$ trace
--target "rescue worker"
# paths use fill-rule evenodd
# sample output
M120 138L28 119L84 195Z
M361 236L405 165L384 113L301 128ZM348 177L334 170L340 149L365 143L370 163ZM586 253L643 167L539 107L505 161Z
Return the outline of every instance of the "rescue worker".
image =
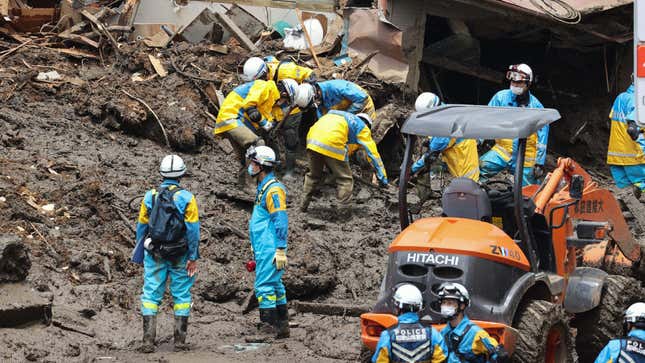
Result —
M159 171L163 179L160 188L147 191L141 203L136 232L137 243L133 255L132 261L139 264L143 263L144 271L143 293L141 297L141 311L143 318L143 343L141 349L145 353L153 352L155 348L156 328L156 318L162 298L166 289L166 283L169 278L170 292L173 298L174 322L174 344L175 350L187 349L186 340L188 320L192 303L191 292L197 270L197 261L199 257L200 226L198 209L196 199L193 194L179 186L180 178L186 173L186 167L183 160L178 155L166 155L161 162ZM183 253L172 259L165 258L160 246L149 238L150 228L158 228L158 226L149 226L150 219L154 204L159 202L159 195L167 190L172 192L172 201L184 222L185 230L182 240Z
M630 306L625 312L623 328L627 337L625 338L611 340L603 349L595 360L595 363L641 363L645 362L645 303L639 302Z
M506 77L510 82L510 87L495 94L487 106L543 108L542 104L529 90L534 78L531 68L527 64L510 65ZM523 175L523 185L537 184L544 174L549 128L548 124L527 139ZM494 146L480 158L480 168L482 180L487 180L505 169L514 170L517 158L518 141L510 139L497 139Z
M352 82L338 79L329 81L309 83L304 83L299 86L295 99L297 105L301 108L314 107L317 111L318 118L320 118L325 114L331 110L339 110L346 111L353 114L366 113L373 121L376 117L375 106L372 99L364 89Z
M248 172L257 182L257 193L254 207L249 224L249 234L256 265L255 294L259 302L260 322L259 331L264 334L273 335L277 338L285 338L289 336L288 315L286 293L282 278L287 262L286 252L287 248L288 217L286 210L286 190L283 184L277 181L274 175L274 167L277 163L276 154L270 147L264 146L250 147L245 155L249 161Z
M246 81L250 81L258 79L267 80L272 80L277 83L283 80L289 79L293 80L298 84L315 81L315 74L313 70L307 67L299 66L294 62L287 60L279 61L275 56L268 56L263 59L258 57L252 57L247 60L244 65L242 79ZM285 179L291 177L295 166L296 154L300 142L299 138L301 123L303 115L300 109L291 103L274 107L274 119L282 122L281 131L285 147L285 163L284 167L285 175Z
M264 140L259 136L261 127L266 134L274 127L273 106L280 100L290 100L295 96L288 80L282 80L277 84L273 81L256 80L237 87L227 95L219 111L214 131L215 135L224 134L236 149L242 165L238 175L238 183L244 186L245 168L244 152L252 145L265 145Z
M385 169L375 143L372 138L370 130L372 121L368 115L364 114L355 115L344 111L332 110L317 121L310 129L307 136L307 152L309 163L309 171L305 176L303 189L304 195L300 208L302 212L306 212L314 192L321 180L324 166L327 166L334 176L337 187L337 196L345 213L349 212L348 203L351 199L353 187L353 178L348 159L348 144L358 144L362 146L376 171L376 176L382 186L386 186L388 181Z
M413 164L411 170L412 174L415 174L426 167L426 163L440 154L443 160L446 164L450 173L455 177L464 177L469 178L477 182L479 181L479 166L476 140L472 139L441 137L431 137L427 142L428 149L426 153ZM415 108L416 112L424 112L440 105L441 102L438 96L430 92L424 92L417 97L415 104Z
M510 362L510 358L501 345L484 330L469 320L465 313L466 308L470 305L470 299L468 291L462 284L446 282L439 285L438 292L441 314L448 322L441 332L449 353L447 363L474 362Z
M299 66L295 62L287 60L280 61L274 56L270 55L263 59L258 57L252 57L247 60L243 67L243 73L241 77L243 81L250 82L258 79L267 80L272 80L277 83L279 81L285 79L292 79L300 84L306 81L315 81L315 74L313 70L307 67Z
M419 323L419 313L423 307L423 301L421 291L415 286L411 284L404 284L397 288L393 297L395 308L395 313L398 317L398 325L382 332L372 359L372 363L417 362L440 363L445 361L447 357L447 349L443 337L432 327L426 327Z
M642 191L645 190L645 139L635 121L634 86L630 85L628 89L617 97L614 103L609 116L611 122L611 126L607 158L607 162L610 166L610 170L617 187L621 188L632 187L637 198L641 198Z

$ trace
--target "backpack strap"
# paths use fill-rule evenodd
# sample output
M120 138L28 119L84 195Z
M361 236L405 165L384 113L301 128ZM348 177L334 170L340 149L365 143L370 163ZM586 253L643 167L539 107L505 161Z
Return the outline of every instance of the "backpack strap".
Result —
M166 190L171 190L171 197L174 197L175 194L180 191L183 190L181 187L174 185L170 185L176 187L171 189L168 187L161 187L157 193L157 189L152 189L151 207L151 211L154 207L155 201L159 194L160 194Z
M288 60L283 60L279 62L277 66L274 75L273 80L277 85L279 72L281 65L282 65L289 62Z
M266 191L268 191L269 187L278 182L274 177L273 179L269 180L262 188L256 197L255 204L259 204L261 201Z
M472 324L468 324L464 330L461 335L453 334L457 337L453 341L452 336L449 343L451 348L459 359L459 360L463 362L467 362L466 358L459 351L459 347L463 339L472 327Z

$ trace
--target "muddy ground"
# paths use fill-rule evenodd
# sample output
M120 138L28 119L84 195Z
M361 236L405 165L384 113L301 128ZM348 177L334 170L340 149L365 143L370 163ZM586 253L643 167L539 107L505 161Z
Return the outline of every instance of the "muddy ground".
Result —
M239 165L226 146L213 139L207 126L215 123L206 116L207 101L190 78L172 71L169 49L163 58L171 74L136 83L131 80L133 72L140 72L145 79L155 74L147 60L148 49L124 48L129 60L126 65L101 65L101 61L80 61L46 50L28 47L5 61L0 68L0 165L0 234L18 234L30 248L32 267L26 282L53 303L53 324L0 330L0 358L37 361L147 360L262 361L270 357L287 361L348 361L357 357L360 349L358 318L293 313L292 338L253 351L235 352L233 345L243 343L257 320L257 309L243 316L244 299L252 292L253 276L243 266L251 257L249 241L231 229L246 233L254 195L236 188L236 175ZM398 216L393 198L364 185L356 184L354 216L350 221L336 217L337 203L330 189L312 203L311 212L306 215L295 212L304 171L299 167L297 178L285 182L289 192L289 267L284 277L290 299L368 306L375 300L386 260L385 247L397 232ZM141 335L139 298L142 282L142 268L128 262L134 239L133 231L140 196L160 182L157 170L160 159L169 152L179 152L190 169L181 184L197 196L202 226L201 256L188 339L192 346L191 353L172 354L172 308L170 299L164 300L158 331L159 353L143 356L136 352ZM182 50L180 45L176 63L195 65L185 72L222 79L224 94L235 85L233 74L246 54L233 50L226 57L195 46ZM156 112L166 129L171 148L166 147L160 127L141 104L124 93L143 99ZM33 79L39 72L57 70L64 80L44 84Z
M32 266L26 283L53 304L52 325L34 324L20 328L0 329L0 358L35 361L205 361L237 362L274 360L312 362L356 361L360 347L358 318L304 314L291 310L293 326L290 339L248 350L242 348L257 322L257 309L243 315L247 297L252 293L253 275L243 267L252 255L245 235L254 197L250 192L237 190L236 175L239 165L229 146L213 138L209 129L215 122L206 115L215 111L201 91L209 79L226 94L238 81L234 73L247 54L235 46L228 55L217 54L204 46L181 45L156 53L145 48L128 45L122 49L123 60L77 60L50 50L27 46L0 64L0 234L16 234L29 246ZM309 214L299 213L296 208L303 179L304 157L300 160L296 179L287 180L289 216L289 267L284 277L289 299L368 307L375 302L386 261L386 247L399 230L396 198L359 182L355 185L353 217L348 220L337 217L338 204L329 188L312 203ZM161 181L156 169L161 158L172 151L181 154L189 168L181 184L197 196L202 226L201 260L193 295L194 302L189 329L190 353L172 353L172 308L170 299L165 298L158 322L158 353L143 356L137 352L141 335L139 297L142 284L142 268L128 262L134 241L133 229L141 195ZM367 77L376 105L398 110L396 117L402 116L399 94ZM156 77L146 55L155 53L169 70L168 77ZM46 83L33 80L39 72L56 70L64 79ZM166 146L160 126L144 105L128 94L143 100L158 115L167 133L170 148ZM393 153L389 146L384 146L383 155ZM143 81L131 79L136 72ZM184 75L175 72L174 62Z

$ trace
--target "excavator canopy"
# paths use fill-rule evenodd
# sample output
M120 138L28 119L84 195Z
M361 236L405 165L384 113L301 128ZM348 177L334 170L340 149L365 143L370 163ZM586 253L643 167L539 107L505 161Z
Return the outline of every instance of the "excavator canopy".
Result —
M475 139L506 139L527 138L543 127L561 118L558 111L554 109L544 109L509 107L498 107L471 105L443 105L421 113L415 112L407 119L402 128L402 133L420 136L430 136Z

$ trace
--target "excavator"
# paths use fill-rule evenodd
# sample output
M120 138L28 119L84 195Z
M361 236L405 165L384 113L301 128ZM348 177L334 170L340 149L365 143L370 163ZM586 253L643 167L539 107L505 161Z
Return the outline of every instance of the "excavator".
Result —
M422 290L424 307L420 314L422 322L440 329L444 326L438 303L437 288L444 282L458 282L469 290L472 304L465 313L506 348L517 362L560 362L591 361L608 340L622 334L622 314L625 308L645 295L641 282L631 277L610 274L599 267L584 266L585 253L594 248L595 257L587 256L586 261L639 266L641 258L641 247L631 234L617 201L609 190L601 188L581 166L570 158L561 158L542 184L522 187L524 158L528 137L543 127L558 120L561 116L557 110L459 105L444 105L422 113L413 113L402 126L406 146L399 184L399 212L401 231L388 247L388 263L376 304L370 312L361 315L361 339L364 345L363 359L368 360L376 346L381 332L396 325L397 318L393 313L392 294L401 284L410 283ZM414 219L407 202L412 155L417 138L430 136L477 139L518 139L517 160L512 180L491 180L481 185L467 178L454 178L442 193L442 216ZM577 336L573 336L571 327L577 328Z

